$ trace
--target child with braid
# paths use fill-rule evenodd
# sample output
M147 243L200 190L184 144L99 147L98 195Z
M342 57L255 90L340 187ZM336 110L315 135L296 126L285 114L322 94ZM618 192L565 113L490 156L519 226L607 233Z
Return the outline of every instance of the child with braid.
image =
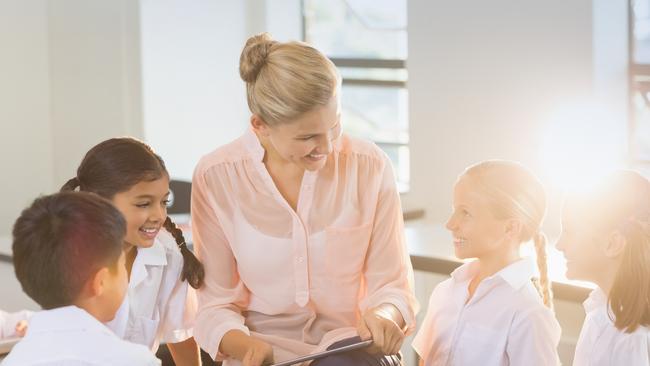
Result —
M552 311L552 298L547 271L545 247L546 239L540 229L546 210L545 192L541 184L531 172L519 164L505 161L485 161L469 167L458 179L454 187L453 212L446 225L453 235L455 254L460 259L477 258L462 265L451 274L451 278L438 285L432 293L425 319L413 343L414 348L420 357L422 365L451 365L460 366L483 365L493 366L508 365L536 365L545 366L558 364L557 348L561 331ZM531 240L535 243L540 280L534 279L535 265L519 254L520 245Z
M203 284L204 270L202 265L187 247L182 233L166 214L169 195L169 175L162 159L146 144L133 138L113 138L100 143L87 152L77 171L77 175L66 183L61 190L66 191L80 190L95 193L111 201L125 217L127 224L127 234L125 238L126 265L129 276L128 292L114 319L107 324L119 337L132 342L146 345L155 353L161 341L167 344L177 365L200 365L199 349L192 336L192 331L196 309L195 292L188 285L196 289Z
M594 189L568 195L562 214L562 231L557 246L567 259L567 278L593 282L598 286L584 303L586 317L576 348L573 366L642 365L650 365L650 181L634 171L619 171L605 179Z

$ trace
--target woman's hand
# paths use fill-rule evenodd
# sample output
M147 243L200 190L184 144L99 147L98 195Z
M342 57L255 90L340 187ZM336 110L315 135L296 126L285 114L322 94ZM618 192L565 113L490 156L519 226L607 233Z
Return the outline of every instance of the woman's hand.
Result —
M365 350L372 354L394 355L398 353L402 345L405 335L402 330L404 321L400 313L393 305L388 304L384 304L377 307L367 310L360 319L357 330L362 340L373 339L373 344L369 347Z
M273 356L273 349L268 343L252 338L247 351L242 360L243 366L260 366L274 363Z
M272 348L268 343L250 336L239 330L231 330L223 336L220 346L220 352L241 361L244 366L260 366L273 363L274 361Z

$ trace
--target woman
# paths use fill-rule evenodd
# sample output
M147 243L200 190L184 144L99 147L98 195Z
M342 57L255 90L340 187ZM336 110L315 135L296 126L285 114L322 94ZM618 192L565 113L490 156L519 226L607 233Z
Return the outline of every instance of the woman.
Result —
M240 75L246 83L251 129L240 138L202 158L194 173L192 199L192 223L195 248L206 269L205 287L199 291L199 308L195 336L199 344L214 357L224 360L224 365L260 365L322 350L355 336L374 341L368 349L320 360L311 365L378 365L382 362L395 362L405 334L414 329L416 301L412 289L412 269L405 246L401 207L390 162L386 155L373 144L341 135L339 90L340 78L333 63L313 47L298 42L282 43L274 41L266 33L248 39L240 60Z

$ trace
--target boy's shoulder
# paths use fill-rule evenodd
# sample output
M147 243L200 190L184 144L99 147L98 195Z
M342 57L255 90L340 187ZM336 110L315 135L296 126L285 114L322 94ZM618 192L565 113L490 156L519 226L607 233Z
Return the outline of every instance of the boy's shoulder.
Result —
M106 364L117 365L160 365L160 360L157 359L150 349L143 345L129 342L121 339L114 335L110 338L113 346L109 348L107 343L106 348L107 360Z
M15 345L11 352L3 362L2 366L57 364L90 365L160 365L160 361L144 346L128 342L119 338L101 323L80 309L63 309L58 311L43 311L36 313L27 335Z

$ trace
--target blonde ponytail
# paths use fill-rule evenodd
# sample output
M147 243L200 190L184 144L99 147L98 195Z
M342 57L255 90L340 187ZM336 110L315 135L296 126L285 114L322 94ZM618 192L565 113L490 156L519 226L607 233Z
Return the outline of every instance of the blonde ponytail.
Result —
M540 275L539 280L535 282L535 284L545 305L552 310L553 308L553 295L548 274L547 256L546 245L547 241L546 237L542 232L538 232L533 238L535 250L536 251L537 263Z

